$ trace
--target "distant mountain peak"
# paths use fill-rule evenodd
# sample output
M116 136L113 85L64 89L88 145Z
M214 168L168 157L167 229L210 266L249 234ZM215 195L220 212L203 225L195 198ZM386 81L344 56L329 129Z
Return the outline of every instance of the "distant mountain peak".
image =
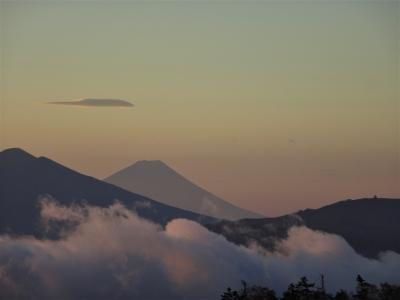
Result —
M134 163L121 171L131 173L139 173L143 172L147 173L158 174L158 176L172 175L173 174L178 177L181 177L181 175L169 166L164 162L160 160L139 160Z
M197 185L169 166L161 160L139 160L133 164L117 172L105 179L105 181L130 191L150 198L155 200L175 207L218 218L231 219L236 220L242 218L252 218L261 217L261 215L251 212L236 206L220 198Z
M138 160L131 166L140 166L157 167L167 167L169 168L167 164L160 160Z
M36 159L36 157L25 151L19 148L9 148L0 152L0 159L12 162L23 161Z
M21 155L25 156L34 157L34 156L24 150L20 148L14 147L16 148L12 148L4 149L4 150L0 152L0 155Z

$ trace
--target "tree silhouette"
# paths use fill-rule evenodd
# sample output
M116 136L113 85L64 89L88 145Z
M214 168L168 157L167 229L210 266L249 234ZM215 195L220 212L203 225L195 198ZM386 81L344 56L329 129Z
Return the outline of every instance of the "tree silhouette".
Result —
M360 300L374 300L379 299L378 296L378 290L376 286L372 284L369 283L362 278L359 274L356 279L357 281L356 293L354 296L355 299Z
M229 288L221 295L221 300L295 300L400 300L400 286L387 283L382 283L378 288L376 285L369 283L362 277L359 274L356 279L356 294L350 294L344 290L340 290L333 296L325 292L323 283L318 289L314 283L309 282L307 278L303 277L296 283L291 283L281 298L277 297L274 290L268 288L255 285L249 285L244 281L242 281L242 288L237 291Z
M301 278L298 283L294 284L293 283L289 285L287 290L284 294L282 299L285 300L305 300L314 299L315 289L315 283L310 283L306 277L301 277Z
M341 290L337 292L334 298L334 300L350 300L350 297L348 293L345 290Z
M391 285L387 283L383 283L380 285L379 298L381 300L396 300L400 299L400 286L392 285Z
M225 291L221 296L221 300L237 300L242 299L239 297L239 293L237 291L233 290L229 287L228 286L227 291Z
M249 287L245 281L242 281L242 287L239 291L235 291L230 288L225 292L221 295L221 300L278 300L274 291L266 287L262 287L254 285Z
M248 289L246 281L241 281L242 287L239 291L232 290L229 286L226 292L223 292L225 293L221 295L221 300L245 300L250 299L247 297L248 291Z
M278 299L274 291L265 287L253 286L249 289L248 294L248 299L251 300L278 300Z

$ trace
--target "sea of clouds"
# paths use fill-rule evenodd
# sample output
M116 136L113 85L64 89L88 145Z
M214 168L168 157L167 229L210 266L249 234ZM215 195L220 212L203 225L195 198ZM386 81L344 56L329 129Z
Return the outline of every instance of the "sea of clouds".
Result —
M256 245L250 249L234 245L221 236L211 232L197 223L182 219L174 219L164 228L139 217L118 202L107 208L84 206L63 207L53 201L45 200L42 204L42 219L44 227L51 226L53 220L67 221L75 225L73 230L65 231L61 240L39 240L32 237L13 237L6 235L0 236L0 299L105 299L109 300L116 299L219 299L219 295L229 286L237 288L242 279L252 284L259 284L273 288L280 292L287 288L288 283L297 281L302 275L316 281L322 272L325 276L327 289L333 291L342 288L350 290L354 288L356 274L361 274L369 281L377 283L386 281L392 283L400 283L400 255L392 252L383 253L378 260L371 260L359 255L339 236L313 231L305 227L292 227L287 239L279 242L279 251L270 253Z

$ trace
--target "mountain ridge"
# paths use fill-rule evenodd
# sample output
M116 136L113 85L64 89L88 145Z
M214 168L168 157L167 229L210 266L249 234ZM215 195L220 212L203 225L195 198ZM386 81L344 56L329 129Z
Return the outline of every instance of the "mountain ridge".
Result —
M40 235L39 221L40 215L38 200L41 195L50 195L63 205L84 201L90 205L105 207L111 205L116 199L129 208L134 209L138 215L159 224L164 225L171 220L177 218L184 218L202 223L215 222L214 218L198 214L163 204L146 197L132 193L121 188L75 171L46 157L36 157L23 150L12 148L0 152L0 232L14 232L20 234L27 234ZM150 207L138 205L144 203L151 203Z
M208 229L224 236L227 240L240 245L249 246L255 242L267 249L273 251L277 241L286 238L289 229L294 226L306 226L311 229L327 233L335 234L344 238L358 254L371 258L377 258L381 252L390 251L400 253L400 207L400 199L394 198L361 198L354 200L345 200L337 202L315 209L306 209L290 214L275 218L249 219L243 219L235 222L229 221L222 221L205 225Z

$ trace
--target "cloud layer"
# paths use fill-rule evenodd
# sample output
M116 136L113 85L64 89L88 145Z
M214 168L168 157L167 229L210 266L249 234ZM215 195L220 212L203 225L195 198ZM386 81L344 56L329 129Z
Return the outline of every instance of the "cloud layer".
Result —
M75 101L61 101L47 102L47 104L66 105L88 106L91 107L133 107L134 105L128 101L119 99L106 99L88 98L87 98Z
M108 208L86 207L64 208L47 201L43 203L43 220L62 219L80 223L74 232L67 233L65 239L54 241L43 241L28 237L16 238L0 235L0 298L11 299L35 298L40 299L188 299L217 299L228 286L237 287L242 279L251 283L267 285L281 292L290 283L305 275L315 280L324 272L328 289L332 291L341 288L353 289L355 275L359 273L372 282L400 282L400 255L393 253L384 253L379 260L370 260L360 256L340 237L312 231L304 227L296 227L291 230L288 238L279 244L279 252L269 253L256 246L251 250L231 244L222 237L208 231L197 223L181 219L172 220L164 229L139 217L118 203Z

